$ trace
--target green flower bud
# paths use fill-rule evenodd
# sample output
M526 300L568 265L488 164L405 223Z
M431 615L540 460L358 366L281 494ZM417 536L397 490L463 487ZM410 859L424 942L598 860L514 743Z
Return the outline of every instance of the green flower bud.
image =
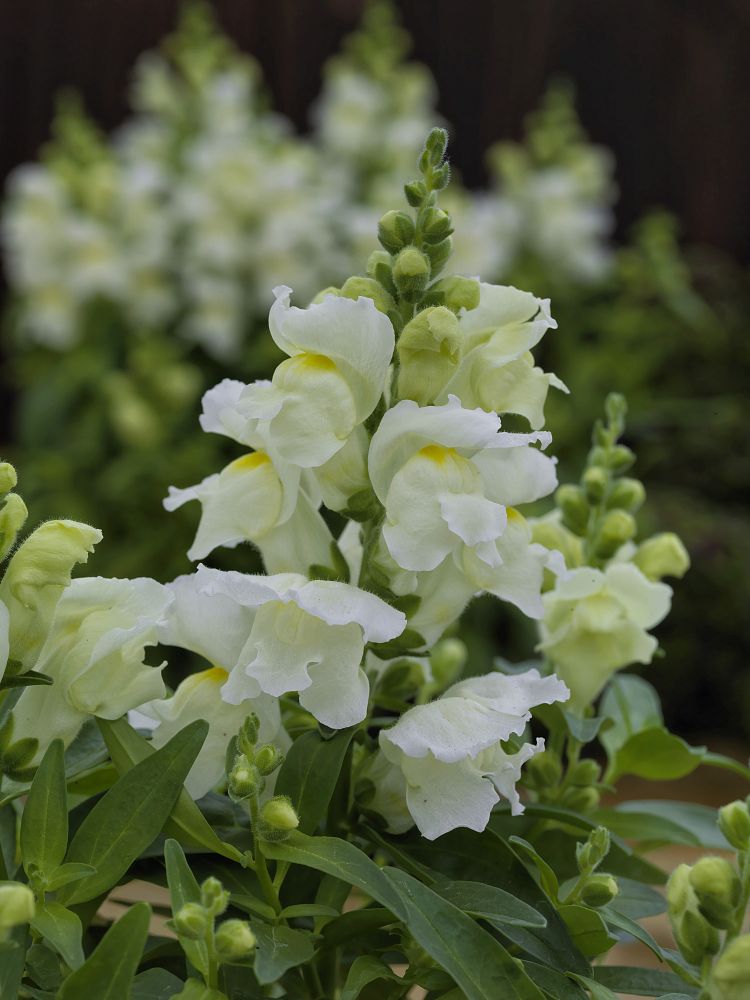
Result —
M717 930L708 923L699 910L698 901L690 881L690 866L681 863L673 872L667 884L667 910L675 939L682 954L692 964L699 965L705 956L718 952L720 942Z
M690 567L690 557L684 545L676 534L667 532L656 535L645 541L638 547L633 561L649 579L658 580L666 576L681 578Z
M415 228L413 220L403 211L390 210L383 215L378 224L378 239L385 250L394 255L410 244L415 236Z
M181 907L173 918L173 926L179 935L190 940L200 940L204 938L209 926L209 917L205 908L197 902L188 902Z
M741 883L736 871L726 859L718 857L706 857L699 860L691 869L689 875L690 884L697 898L700 911L711 925L719 929L727 929L732 925L741 892Z
M436 691L444 690L457 680L468 658L468 651L464 642L458 638L447 638L440 641L434 646L429 658L433 676L433 684Z
M214 877L209 877L201 884L201 903L211 916L217 916L222 914L228 908L230 897L230 893L224 889L220 881Z
M434 276L438 274L450 257L453 245L452 238L449 237L435 244L427 244L424 249L431 266L431 274Z
M389 272L392 264L391 255L384 250L373 250L370 255L367 262L366 267L367 274L373 278L377 278L376 270L380 267L385 265Z
M246 755L241 755L237 759L228 776L228 791L231 798L235 801L242 801L260 793L265 783L258 767L250 763Z
M404 187L404 191L406 199L410 206L415 207L419 207L427 196L427 188L423 181L419 180L406 183Z
M606 558L612 555L626 542L633 538L637 530L636 522L632 515L625 510L615 509L608 512L605 516L599 532L595 547L596 554L602 558Z
M559 756L554 751L547 750L532 757L525 766L526 777L533 788L545 788L557 785L562 777L562 767Z
M608 485L609 479L606 471L600 466L590 466L585 471L583 475L582 482L585 493L589 501L594 502L598 501L603 497Z
M294 830L299 826L299 818L288 796L276 796L262 805L260 816L260 828L259 832L262 838L269 841L277 841L285 839Z
M750 1000L750 934L744 934L731 941L716 962L711 973L709 988L710 1000Z
M479 282L475 279L456 275L452 275L441 279L432 286L430 291L442 292L445 297L445 304L451 311L458 313L460 309L472 310L478 306L480 293Z
M601 768L599 764L591 758L579 761L571 770L570 775L570 781L573 785L585 787L595 784L599 781L601 774Z
M400 251L393 265L393 279L400 295L407 301L416 301L424 290L430 277L430 263L423 253L412 244Z
M430 132L425 143L424 150L420 158L420 163L423 159L426 164L437 167L441 164L447 150L448 138L448 133L444 128L434 127Z
M29 923L35 914L35 904L33 892L28 886L14 881L0 882L0 932L21 924Z
M555 496L555 502L561 512L564 526L575 533L581 535L585 534L589 516L590 508L582 490L578 487L570 484L564 484L557 489Z
M450 215L442 209L436 208L429 208L425 214L422 223L422 229L423 237L426 242L431 244L438 243L445 239L452 234L453 230L452 221Z
M248 757L252 757L254 749L258 739L260 724L259 717L254 713L250 713L244 721L238 733L238 746L241 753Z
M24 502L18 494L8 493L5 498L3 506L0 510L0 560L4 559L14 546L19 532L27 519L28 511Z
M601 466L606 467L608 463L607 460L608 453L606 448L600 445L598 445L590 451L587 461L589 466Z
M354 276L347 279L341 289L341 296L355 300L361 297L366 297L373 301L377 309L386 315L395 308L395 303L392 297L384 288L380 282L371 277Z
M341 296L341 289L335 286L327 286L327 287L318 292L311 301L311 304L320 304L328 295Z
M607 827L599 826L589 834L588 839L583 843L576 844L576 856L578 868L582 874L593 872L607 855L610 848L610 835Z
M636 455L627 446L621 445L616 445L609 453L607 457L607 465L613 470L617 472L622 472L629 468L634 464Z
M585 905L595 908L604 906L610 903L619 893L619 887L616 880L613 876L602 873L598 873L589 877L585 882L581 891L581 898Z
M642 505L646 496L645 488L639 480L632 478L626 477L617 481L614 485L607 500L607 507L612 508L621 508L633 512L637 511Z
M226 962L239 961L248 957L252 954L256 944L256 939L248 922L238 919L230 919L222 923L216 931L215 944L217 955L220 962Z
M750 810L746 801L736 800L719 809L718 822L719 829L731 846L738 850L746 850L750 844Z
M587 814L592 812L599 807L600 799L600 793L594 788L589 786L584 788L572 788L567 791L563 797L561 803L565 808Z
M256 751L255 758L255 766L260 774L264 776L269 775L279 768L285 759L285 755L275 746L271 744L267 744Z
M10 463L4 462L0 462L0 497L13 490L17 484L17 475L15 469Z
M433 402L458 367L461 333L456 315L445 306L434 306L422 310L405 326L398 341L399 366L398 393L400 398L413 399L421 405L427 405Z

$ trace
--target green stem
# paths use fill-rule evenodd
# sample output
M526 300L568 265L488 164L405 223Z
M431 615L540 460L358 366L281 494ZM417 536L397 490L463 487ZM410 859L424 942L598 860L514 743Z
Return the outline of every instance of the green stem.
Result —
M271 879L262 847L262 841L258 835L259 821L259 804L257 795L250 799L249 804L253 842L253 853L255 861L255 872L258 878L265 899L278 916L282 909L277 891Z

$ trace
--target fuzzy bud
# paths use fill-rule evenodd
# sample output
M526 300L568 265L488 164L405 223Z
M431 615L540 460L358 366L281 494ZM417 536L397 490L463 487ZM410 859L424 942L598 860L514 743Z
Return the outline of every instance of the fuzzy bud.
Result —
M427 188L423 181L419 180L415 180L407 183L404 187L404 191L406 199L410 206L415 207L419 207L427 196Z
M12 927L30 922L35 914L35 903L33 893L29 887L20 883L12 881L0 882L0 933Z
M703 857L691 869L689 875L690 884L697 898L701 914L708 920L711 925L719 929L728 929L732 924L741 893L741 883L735 870L726 859L718 857Z
M607 905L618 895L619 889L616 879L609 874L599 873L591 876L587 879L581 891L581 898L585 905L595 908Z
M605 516L599 532L595 548L596 554L601 557L606 558L612 555L626 542L633 538L637 530L637 526L635 520L631 514L624 510L616 509L608 512Z
M667 532L656 535L642 543L637 550L633 560L648 579L657 580L669 576L680 578L686 573L690 566L690 557L680 538L674 533Z
M626 477L617 481L614 485L607 500L607 507L612 508L620 508L635 513L642 505L646 496L645 488L639 480L630 477Z
M258 767L250 763L247 757L243 755L238 757L228 776L228 791L231 798L235 801L242 801L255 795L259 794L265 784Z
M449 214L443 210L438 208L429 208L425 214L422 224L423 237L426 242L430 244L438 243L445 239L452 234L453 230L451 218Z
M570 781L572 785L584 787L595 784L599 781L601 774L601 768L598 763L592 759L588 758L580 761L573 767L570 773Z
M572 788L567 791L563 797L561 804L566 808L571 810L580 812L585 815L592 812L597 809L600 803L600 795L596 788L590 787L584 787Z
M562 777L562 766L558 755L552 751L546 750L541 753L534 755L525 766L526 777L532 787L539 788L555 787Z
M201 903L211 916L217 916L222 914L228 907L230 898L230 893L224 889L220 881L214 877L209 877L201 884Z
M576 846L576 856L578 868L581 873L593 872L607 855L610 848L610 835L607 827L599 826L592 831L585 842Z
M17 484L17 475L15 469L10 463L4 462L0 462L0 496L3 496L13 490Z
M371 299L378 310L386 315L395 308L395 303L391 295L385 290L380 282L371 277L354 276L347 279L340 291L341 296L355 300L362 296Z
M717 930L711 926L700 912L697 898L690 881L690 866L681 863L673 872L667 884L667 903L668 913L675 939L682 954L692 964L699 965L705 956L714 954L718 951L720 943Z
M616 445L609 453L607 457L607 464L614 472L624 472L634 464L635 460L635 455L631 449L623 445Z
M188 902L181 907L173 918L173 925L179 935L190 940L200 940L204 938L209 926L209 918L205 908L197 902Z
M280 767L286 757L277 747L272 744L267 744L257 750L255 756L255 766L260 775L266 776L271 774Z
M442 292L445 298L445 304L452 312L457 313L462 309L471 310L478 306L480 293L479 283L476 279L468 278L458 275L452 275L441 279L433 286L431 286L431 291Z
M736 800L719 809L718 823L719 829L729 843L737 850L746 850L750 844L750 809L746 801Z
M259 717L254 713L250 713L246 718L243 723L238 734L238 746L241 753L248 757L252 757L253 751L258 739L260 724Z
M457 680L468 658L468 651L464 642L458 638L447 638L438 642L434 647L430 655L430 665L432 670L434 686L436 691L444 690Z
M745 934L732 940L717 961L711 973L709 996L711 1000L750 1000L750 934Z
M564 484L557 489L555 496L555 501L562 514L563 524L570 530L582 536L586 531L590 510L588 502L583 492L579 487L569 484Z
M585 471L582 479L582 483L587 499L592 502L598 502L603 497L608 485L609 479L607 472L600 466L590 466Z
M400 251L393 266L393 279L400 295L407 301L416 301L424 290L430 277L430 262L424 254L413 245L409 245Z
M414 222L404 211L389 210L381 218L378 225L378 239L385 250L394 255L410 244L414 238L415 230Z
M429 260L431 268L431 275L436 275L440 272L452 253L453 242L451 236L437 243L425 245L425 252Z
M216 931L215 945L219 962L227 962L240 961L250 956L255 948L256 939L248 922L238 919L231 919L223 922Z
M15 493L8 493L0 510L0 560L5 558L15 544L18 533L24 525L28 515L27 507L21 497Z
M259 832L263 839L271 841L277 841L285 839L289 834L299 826L299 818L288 796L276 796L262 805L260 816L260 828Z

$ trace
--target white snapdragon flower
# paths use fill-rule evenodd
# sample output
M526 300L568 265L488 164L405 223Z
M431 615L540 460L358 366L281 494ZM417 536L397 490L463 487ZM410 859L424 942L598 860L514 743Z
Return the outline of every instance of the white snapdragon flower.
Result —
M260 381L247 387L238 401L238 408L248 419L248 430L271 442L276 453L285 460L301 467L310 468L322 465L343 447L352 431L371 414L383 393L395 343L394 331L389 319L377 309L371 299L362 297L356 300L331 295L305 309L290 306L291 288L280 286L274 290L276 300L268 318L274 343L290 357L276 368L272 382Z
M264 693L277 697L288 692L299 692L299 702L321 722L333 728L343 728L360 722L366 716L369 688L366 677L360 666L366 642L385 642L397 637L406 626L405 616L374 595L347 584L330 581L310 581L296 573L259 576L211 570L201 566L196 577L200 592L210 597L222 596L244 609L250 622L245 641L221 694L226 702L236 704Z
M190 500L198 500L202 507L200 523L188 556L194 560L202 559L219 546L234 547L244 541L251 541L260 549L268 572L283 572L316 563L328 564L332 537L318 510L320 499L318 488L311 475L261 449L244 455L195 486L181 489L171 487L163 505L171 512ZM238 400L246 387L240 382L226 379L204 395L201 425L205 431L223 434L245 445L262 446L261 437L252 431L238 407Z
M508 753L501 744L512 736L522 737L534 706L568 700L567 686L554 676L543 677L534 669L522 675L508 676L498 673L468 679L455 684L434 702L409 709L392 728L380 732L380 745L383 755L402 774L404 798L411 818L425 838L432 840L458 827L466 827L480 832L485 829L492 809L502 796L509 801L514 816L524 811L516 787L523 763L544 748L544 740L523 744L516 753ZM369 806L377 812L382 804L393 832L403 832L409 825L401 811L393 808L394 779L383 783L388 795L381 805L377 791Z
M613 562L603 571L588 567L577 568L559 577L553 590L543 596L545 610L539 647L551 660L555 669L571 690L571 707L581 711L596 698L612 674L622 667L634 662L646 664L652 661L658 642L647 630L660 623L670 610L672 590L667 584L650 581L633 563Z
M53 739L61 738L67 746L74 739L85 720L91 715L114 720L149 699L162 697L165 691L160 669L144 664L145 648L157 644L158 631L172 597L161 584L146 578L128 580L93 577L74 580L64 591L57 604L51 626L35 668L53 679L53 685L26 687L13 710L14 738L35 738L40 742L34 760L39 760Z
M452 397L446 405L419 407L411 400L403 400L387 412L372 439L369 455L369 472L374 491L385 508L384 541L393 559L401 568L412 571L434 570L450 554L460 561L468 549L490 567L501 565L497 545L507 526L507 507L533 501L549 493L557 485L554 461L528 445L538 442L546 447L550 440L549 433L515 434L500 432L500 421L496 414L462 408L457 398Z

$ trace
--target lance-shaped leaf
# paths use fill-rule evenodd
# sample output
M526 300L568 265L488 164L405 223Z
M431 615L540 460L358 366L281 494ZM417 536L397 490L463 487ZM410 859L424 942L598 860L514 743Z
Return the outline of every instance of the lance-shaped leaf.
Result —
M78 915L55 901L50 901L39 907L31 923L32 929L42 936L60 955L67 965L74 969L80 968L84 961L84 955L81 942L82 934L82 926Z
M58 1000L123 1000L128 997L147 937L151 913L150 906L142 901L131 907L118 922L110 928L87 960L63 982L58 994Z
M171 839L166 842L164 852L172 912L174 917L186 903L200 903L201 899L200 887L187 862L183 851L177 840ZM209 962L208 950L205 941L180 937L180 943L190 963L205 976L208 972Z
M280 770L276 785L276 794L288 795L297 810L300 820L300 830L304 833L313 833L327 812L349 745L355 731L355 727L340 731L330 739L326 740L316 731L305 733L293 743Z
M21 822L20 838L24 869L29 877L35 869L46 875L52 873L62 862L67 848L68 828L67 798L63 743L57 738L49 746L36 772L25 804Z

